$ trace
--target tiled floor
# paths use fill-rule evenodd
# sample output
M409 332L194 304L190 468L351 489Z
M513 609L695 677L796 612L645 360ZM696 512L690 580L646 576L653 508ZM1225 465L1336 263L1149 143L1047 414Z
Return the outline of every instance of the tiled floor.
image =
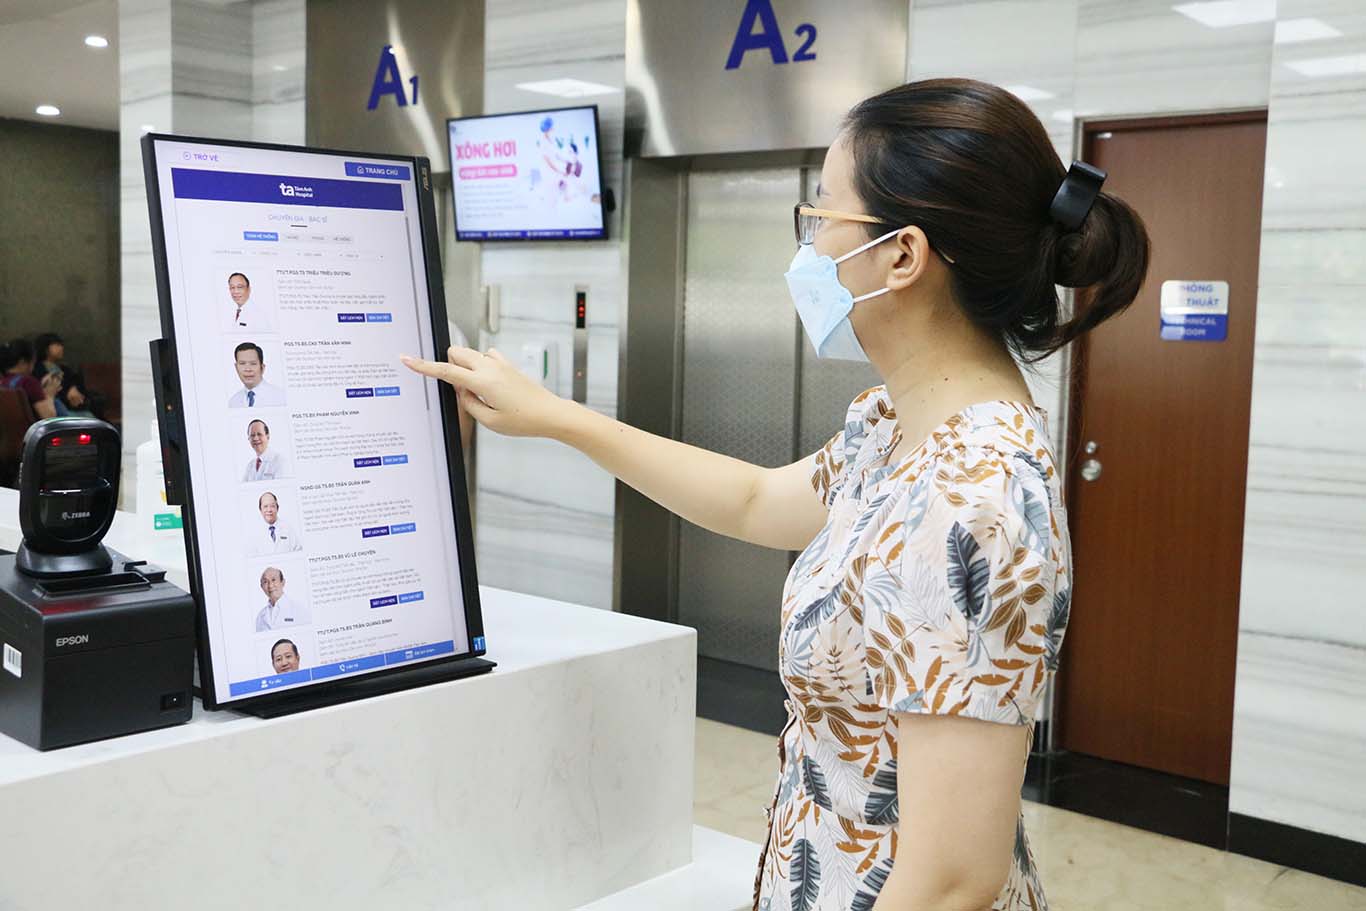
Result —
M1025 803L1026 825L1053 911L1366 911L1366 889L1040 804ZM774 738L700 718L697 723L695 822L758 843L766 833L763 808L769 804L777 760Z

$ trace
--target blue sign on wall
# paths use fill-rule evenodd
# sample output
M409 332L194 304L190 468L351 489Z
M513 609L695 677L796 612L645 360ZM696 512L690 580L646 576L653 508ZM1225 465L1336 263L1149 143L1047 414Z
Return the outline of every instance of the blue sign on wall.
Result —
M1170 341L1224 341L1227 337L1229 298L1228 283L1224 281L1193 281L1169 280L1162 283L1160 306L1160 339Z

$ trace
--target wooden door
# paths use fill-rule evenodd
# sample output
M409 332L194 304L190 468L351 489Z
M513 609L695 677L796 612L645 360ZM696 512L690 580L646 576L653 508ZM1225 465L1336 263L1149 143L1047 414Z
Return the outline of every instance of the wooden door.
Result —
M1078 345L1069 437L1068 490L1075 573L1074 599L1058 680L1058 745L1069 750L1221 784L1229 778L1265 137L1265 112L1088 125L1082 157L1109 172L1105 187L1130 203L1145 220L1152 244L1150 271L1136 303ZM1160 294L1164 280L1228 281L1227 339L1223 341L1171 341L1160 338ZM1100 476L1086 481L1080 471L1090 458L1099 464Z

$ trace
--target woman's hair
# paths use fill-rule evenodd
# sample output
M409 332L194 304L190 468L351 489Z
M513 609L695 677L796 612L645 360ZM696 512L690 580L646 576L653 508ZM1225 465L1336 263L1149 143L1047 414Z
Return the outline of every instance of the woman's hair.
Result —
M890 226L919 225L934 248L950 259L951 290L971 322L994 333L1017 355L1033 361L1048 355L1131 304L1148 271L1149 239L1140 217L1118 197L1101 192L1081 226L1072 233L1050 218L1050 206L1067 173L1039 120L1022 101L1000 87L969 79L933 79L902 85L861 102L847 114L842 133L854 160L853 186L869 213ZM1087 294L1074 295L1077 313L1064 320L1055 286L1089 289ZM882 225L867 225L869 238L886 230Z
M45 361L49 354L49 349L52 344L64 344L62 337L56 333L49 332L38 335L34 341L35 361Z

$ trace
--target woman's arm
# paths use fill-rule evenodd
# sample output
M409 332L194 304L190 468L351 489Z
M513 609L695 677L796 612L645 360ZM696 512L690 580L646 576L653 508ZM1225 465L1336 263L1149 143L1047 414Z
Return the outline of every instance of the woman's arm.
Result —
M686 520L723 535L778 549L803 549L826 522L826 510L810 484L812 458L779 468L765 468L642 431L559 397L526 378L495 350L484 356L472 349L451 347L448 364L406 357L402 361L413 370L456 385L465 411L493 431L509 435L550 437L576 448L625 483Z
M897 758L899 832L894 867L875 904L874 911L987 911L1005 884L1011 868L1020 807L1020 793L1028 747L1026 726L1005 725L958 717L897 714L899 752Z
M34 400L32 404L35 415L38 419L44 419L56 417L56 408L54 399L61 386L61 375L57 373L47 373L41 380L41 388L42 398Z

